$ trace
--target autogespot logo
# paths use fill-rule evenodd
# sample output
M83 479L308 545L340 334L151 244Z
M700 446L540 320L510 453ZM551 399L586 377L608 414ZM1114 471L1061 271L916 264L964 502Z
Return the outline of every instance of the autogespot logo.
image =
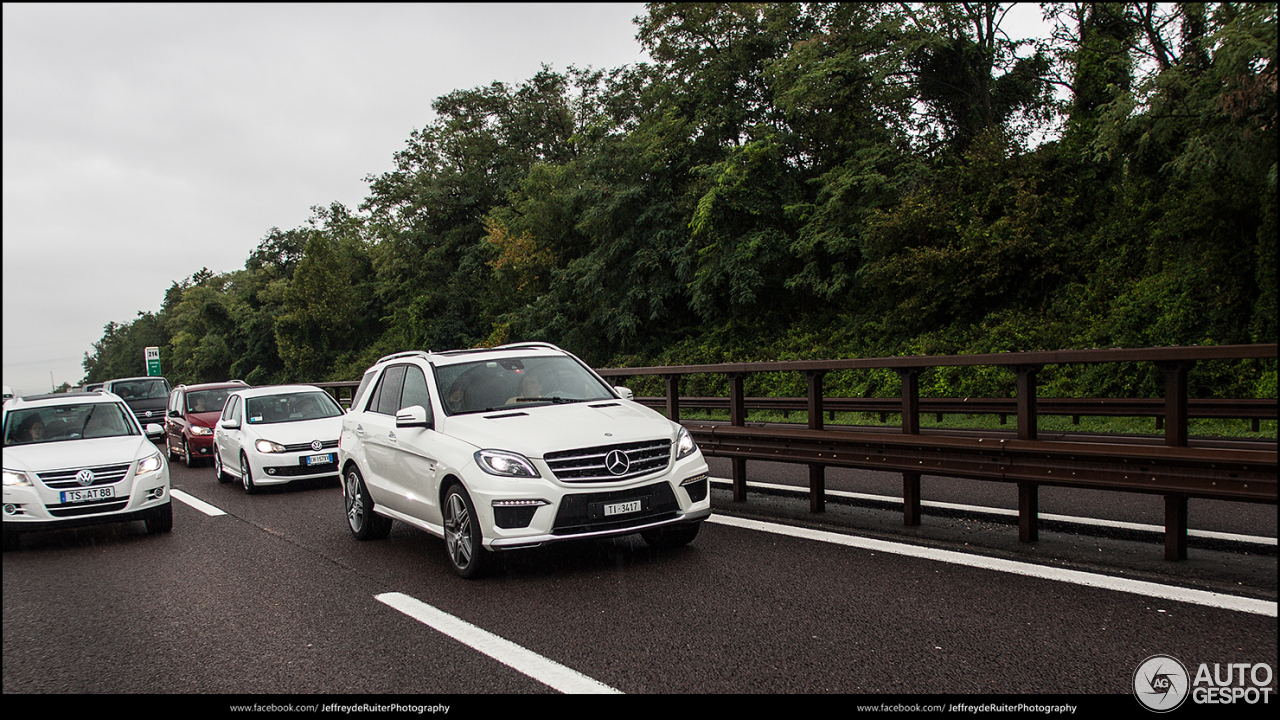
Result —
M1180 706L1187 699L1190 683L1190 678L1186 669L1180 661L1168 655L1155 655L1145 660L1137 669L1133 678L1133 690L1136 697L1143 706L1150 710L1161 713L1171 711Z

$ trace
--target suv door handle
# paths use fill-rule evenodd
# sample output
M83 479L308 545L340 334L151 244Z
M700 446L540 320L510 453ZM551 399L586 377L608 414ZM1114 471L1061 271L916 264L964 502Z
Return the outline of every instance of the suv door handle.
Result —
M392 431L388 433L388 440L392 442L397 442L397 438L394 432L395 431Z
M365 431L363 429L361 425L357 425L355 429L356 434L361 436L365 435Z

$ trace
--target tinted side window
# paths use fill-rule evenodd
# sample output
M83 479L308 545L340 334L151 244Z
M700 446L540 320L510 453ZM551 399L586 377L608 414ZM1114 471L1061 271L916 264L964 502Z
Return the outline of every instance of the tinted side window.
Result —
M382 375L373 405L369 409L382 414L394 415L399 407L399 401L403 384L406 366L398 365L387 369Z
M372 381L376 374L374 371L369 371L364 374L358 387L352 396L350 407L353 409L357 409L364 393Z
M402 396L399 409L416 405L426 408L427 418L431 419L433 415L429 391L424 374L418 366L409 366L406 372Z

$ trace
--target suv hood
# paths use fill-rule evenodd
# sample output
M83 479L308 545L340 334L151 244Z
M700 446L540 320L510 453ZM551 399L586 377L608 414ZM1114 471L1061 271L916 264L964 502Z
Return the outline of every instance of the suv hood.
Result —
M157 452L157 448L145 436L127 436L59 441L29 445L4 447L3 462L6 469L40 472L57 469L129 463Z
M447 417L442 432L479 448L505 450L519 453L530 458L542 458L544 453L581 448L657 439L676 441L678 430L668 419L656 412L632 402L616 400L604 400L556 405L514 406L504 410Z

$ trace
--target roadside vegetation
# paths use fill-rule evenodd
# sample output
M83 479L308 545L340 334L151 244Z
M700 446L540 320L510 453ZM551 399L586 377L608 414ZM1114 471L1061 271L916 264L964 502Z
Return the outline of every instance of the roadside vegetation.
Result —
M1010 41L999 29L1005 7L997 3L655 4L637 20L637 34L654 62L612 69L546 68L525 81L457 90L434 101L435 118L410 134L391 172L369 177L369 195L355 209L320 200L303 227L268 230L242 269L220 274L201 268L172 284L155 310L107 327L85 359L86 383L135 373L144 347L156 345L173 383L241 378L252 384L355 379L378 356L410 348L441 350L528 340L553 341L597 367L1096 348L1276 343L1276 3L1088 3L1043 5L1054 36L1040 43ZM1159 397L1164 385L1155 367L1045 368L1040 396ZM1192 397L1276 398L1276 363L1248 361L1198 364L1189 377ZM1009 397L1015 376L992 369L969 372L934 371L920 383L923 396ZM896 394L895 373L828 378L828 396L884 397ZM801 378L754 378L748 395L803 395ZM686 394L716 394L715 379L707 379Z

